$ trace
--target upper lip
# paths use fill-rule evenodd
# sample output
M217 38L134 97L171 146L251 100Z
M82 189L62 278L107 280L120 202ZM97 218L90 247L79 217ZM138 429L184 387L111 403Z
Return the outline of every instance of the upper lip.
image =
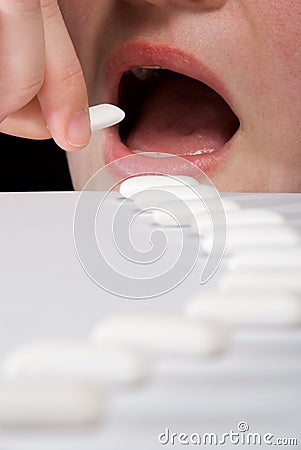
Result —
M225 82L211 69L193 56L179 49L171 47L170 45L159 44L143 41L128 41L113 52L108 58L105 65L105 101L118 105L118 94L120 81L123 74L131 69L135 67L152 66L158 66L181 74L195 79L207 85L214 90L225 100L235 113L233 106L233 96L227 87Z

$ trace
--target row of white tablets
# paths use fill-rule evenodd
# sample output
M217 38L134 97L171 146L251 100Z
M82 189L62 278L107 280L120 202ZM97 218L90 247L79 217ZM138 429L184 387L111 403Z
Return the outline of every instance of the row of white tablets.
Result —
M189 311L211 311L211 315L221 318L224 312L226 322L230 321L276 323L299 323L301 319L301 279L299 275L301 264L301 251L300 232L288 224L284 216L278 212L265 208L241 208L237 202L223 197L222 204L225 212L227 228L227 242L225 254L228 258L227 271L217 288L207 296L203 294L197 309L195 299ZM205 203L212 209L217 204L212 201L214 188L207 185L198 185L194 179L179 176L175 178L161 176L145 176L138 179L129 178L120 186L120 193L127 198L132 198L138 207L142 207L145 196L137 194L147 191L145 206L157 203L157 208L153 212L154 221L161 227L193 226L196 222L202 239L201 244L202 249L207 255L211 252L213 236L210 214L214 214L214 210L207 211ZM161 202L158 190L167 190L180 200L173 203ZM220 227L226 223L221 221ZM238 318L237 307L240 313ZM219 227L219 222L214 223Z
M152 362L157 358L203 358L225 350L227 333L222 327L209 321L193 320L183 316L133 316L114 316L103 321L92 330L90 338L83 342L59 340L52 340L28 343L8 354L2 363L0 389L0 425L83 425L99 421L103 417L107 398L112 390L128 387L148 381L152 372Z
M108 317L96 325L85 342L57 340L30 343L8 355L2 365L2 380L0 384L0 423L12 425L71 425L86 424L99 421L105 413L111 390L123 389L134 384L146 382L151 378L153 363L156 358L200 359L221 353L227 349L231 332L230 326L265 326L299 326L301 322L300 288L297 272L300 267L299 236L295 229L287 228L282 216L271 211L244 211L234 200L222 199L227 219L232 223L233 239L230 243L229 271L216 289L207 291L188 302L181 315L143 315L137 314ZM198 189L203 188L185 176L181 187L176 179L171 186L169 177L153 177L149 176L126 180L122 185L119 192L125 197L139 200L139 208L154 204L151 195L147 198L134 195L146 188L164 188L174 195L181 195L197 217L200 200L188 195L189 183ZM252 235L266 236L266 238L249 244L248 213L252 219ZM269 289L271 275L277 283L277 291ZM165 226L171 226L170 222L163 224L157 215L156 220ZM280 276L275 277L271 268L278 270ZM183 224L187 227L187 216L183 214ZM211 187L204 188L209 196ZM279 230L276 241L274 229ZM267 235L261 230L267 226ZM275 250L280 258L275 257Z

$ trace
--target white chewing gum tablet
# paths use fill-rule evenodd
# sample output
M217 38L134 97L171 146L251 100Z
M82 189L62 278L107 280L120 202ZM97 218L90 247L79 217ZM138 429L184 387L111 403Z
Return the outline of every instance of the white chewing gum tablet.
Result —
M191 225L193 217L195 218L200 214L204 214L208 217L209 213L204 203L200 200L186 200L184 205L180 202L175 201L173 202L164 202L160 203L160 209L154 211L153 216L156 223L162 226L171 227L176 225L174 218L170 215L165 212L170 211L174 214L180 226L187 226ZM222 199L222 204L225 212L235 210L240 208L238 203L230 199ZM209 207L211 211L215 210L216 206L211 203ZM206 202L206 199L203 200Z
M258 292L251 293L246 289L242 292L238 293L234 291L223 293L217 291L201 294L190 302L185 309L185 313L188 317L206 320L207 319L217 320L227 325L236 326L297 326L301 325L301 300L296 294L288 292L285 293L269 292L263 295Z
M21 381L0 381L0 426L28 426L32 427L47 426L79 426L88 425L96 423L102 419L104 414L104 398L100 391L89 389L79 385L75 385L71 383L57 384L44 382L40 383L30 383Z
M140 191L133 199L135 204L139 209L152 208L161 208L161 205L172 202L173 203L185 203L191 200L202 202L203 201L208 202L215 195L212 188L206 185L199 184L195 186L166 186L159 188L154 188L144 191Z
M244 252L240 252L235 254L229 259L228 266L230 270L236 270L236 271L249 269L253 269L269 271L281 270L301 269L301 247L297 247L281 248L277 247L275 248L270 248L248 249Z
M235 292L236 291L247 290L251 292L256 291L264 295L268 292L273 293L278 291L291 292L297 292L300 296L301 290L301 279L299 270L283 271L279 274L267 271L254 269L253 271L249 270L237 272L232 271L224 275L220 282L219 287L221 291Z
M197 180L191 177L187 176L183 176L177 175L173 176L155 175L146 175L144 176L135 176L127 179L122 182L119 188L119 191L122 196L126 198L130 198L131 197L139 192L155 188L162 188L166 187L175 186L181 187L186 185L191 186L195 186L199 184Z
M233 227L246 227L250 228L252 226L261 227L276 226L281 225L285 223L284 217L276 212L270 210L255 208L243 208L236 210L228 210L224 208L225 210L227 231L228 230ZM202 235L212 228L212 223L207 213L203 211L199 211L194 219L192 218L190 224L192 225L194 220L195 220ZM218 226L224 226L225 223L224 219L220 224L217 217L214 223ZM212 214L214 212L212 208L211 210ZM237 233L236 228L234 233Z
M225 208L227 227L250 226L256 226L260 225L262 226L277 225L285 223L284 217L280 214L274 211L266 209L261 208L243 208L235 210L226 210ZM197 219L202 225L202 217L205 212L201 211L197 215Z
M104 348L87 343L59 340L37 341L23 346L7 355L2 364L2 372L4 376L9 379L21 379L33 381L39 381L43 380L54 381L77 382L93 386L115 386L139 382L147 377L148 373L148 366L144 358L137 353L124 350Z
M268 226L255 226L233 227L227 228L227 243L225 252L227 255L231 255L239 251L245 251L246 248L278 247L293 246L300 243L300 233L295 229L285 225L278 225ZM204 234L204 238L202 242L202 248L205 252L210 253L212 245L213 234L211 230Z
M98 130L110 127L119 123L124 119L125 115L124 111L118 107L114 105L110 104L99 104L89 108L91 127L92 132Z
M226 334L224 328L207 321L191 321L185 317L168 315L164 316L138 315L130 315L126 316L114 316L103 321L92 330L91 336L93 341L101 345L105 343L120 347L124 347L132 349L136 349L152 356L164 357L168 356L187 357L200 357L214 354L224 349L226 344Z

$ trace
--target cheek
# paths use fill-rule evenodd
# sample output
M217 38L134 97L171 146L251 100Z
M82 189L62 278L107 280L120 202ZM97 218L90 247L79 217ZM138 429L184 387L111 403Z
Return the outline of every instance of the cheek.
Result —
M111 0L102 1L96 0L59 0L59 5L66 24L73 39L76 41L77 45L83 46L87 40L89 42L95 38L95 33L103 27L103 24L114 4Z
M271 0L267 2L260 0L248 0L252 23L257 36L259 61L258 74L263 95L261 103L269 120L269 126L274 123L275 128L287 133L288 126L300 135L301 91L301 0Z
M90 49L95 27L94 21L92 19L92 7L94 6L95 1L87 0L84 2L77 0L60 0L59 3L62 14L66 25L72 40L80 59L85 58Z
M59 4L63 17L79 58L88 84L93 79L99 43L99 37L103 28L106 17L107 18L112 2L108 1L90 0L59 0Z
M260 29L262 39L265 43L265 48L269 51L273 50L273 55L275 58L280 57L282 61L286 61L291 66L296 66L298 63L300 68L301 61L301 54L300 50L301 44L301 4L300 0L273 0L266 2L259 0L248 0L250 3L250 11L252 8L255 23Z

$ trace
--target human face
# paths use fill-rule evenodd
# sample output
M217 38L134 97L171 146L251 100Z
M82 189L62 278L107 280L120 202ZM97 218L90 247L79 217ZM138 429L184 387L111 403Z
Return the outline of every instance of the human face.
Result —
M91 104L103 102L119 103L118 90L120 79L123 73L136 66L158 66L186 75L177 77L171 72L161 71L167 79L150 71L152 79L158 77L159 81L150 94L140 93L139 98L144 100L144 105L136 105L133 109L134 117L139 106L140 110L131 126L125 127L123 145L117 127L96 134L87 148L76 153L68 153L68 160L75 189L80 189L96 171L113 159L130 154L128 148L146 151L176 152L196 163L210 178L220 191L301 191L301 0L184 0L84 0L60 0L60 6L84 70ZM135 100L134 92L138 88L135 80L134 87L126 87L128 97L122 105L130 118L129 104ZM204 155L186 156L189 152L196 153L197 149L213 151ZM143 93L147 84L140 82ZM144 161L151 158L140 158Z

